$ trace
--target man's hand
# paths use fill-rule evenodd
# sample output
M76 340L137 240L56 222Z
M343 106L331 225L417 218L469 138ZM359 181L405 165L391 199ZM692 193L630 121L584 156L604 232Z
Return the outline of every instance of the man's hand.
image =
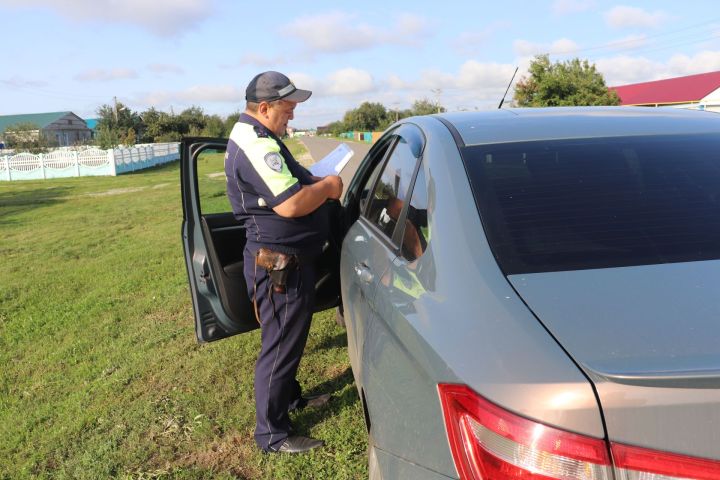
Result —
M309 185L303 185L301 190L277 206L272 209L281 217L293 218L307 215L320 207L323 203L329 199L339 199L342 193L343 185L341 177L333 175L324 177L316 183Z
M328 183L328 199L339 199L342 194L343 188L343 183L341 177L335 175L332 175L324 177L321 181Z

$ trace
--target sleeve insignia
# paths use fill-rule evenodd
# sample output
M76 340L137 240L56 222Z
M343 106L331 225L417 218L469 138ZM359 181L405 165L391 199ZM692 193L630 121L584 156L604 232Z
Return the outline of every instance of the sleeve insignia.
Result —
M270 152L265 155L264 159L269 168L277 172L281 172L283 164L282 165L283 160L282 156L276 152Z

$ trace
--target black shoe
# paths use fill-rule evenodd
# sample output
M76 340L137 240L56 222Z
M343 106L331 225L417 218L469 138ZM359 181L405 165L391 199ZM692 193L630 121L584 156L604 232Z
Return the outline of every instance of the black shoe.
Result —
M294 407L289 408L288 412L298 411L302 410L306 408L316 408L321 407L327 404L332 399L332 394L329 393L310 395L302 398L296 402Z
M323 406L327 404L331 400L332 396L329 392L324 394L310 395L306 397L303 397L305 405L305 408L318 408Z
M299 436L291 436L286 438L277 450L273 450L274 452L285 453L302 453L323 446L324 442L321 440L314 439L309 437Z

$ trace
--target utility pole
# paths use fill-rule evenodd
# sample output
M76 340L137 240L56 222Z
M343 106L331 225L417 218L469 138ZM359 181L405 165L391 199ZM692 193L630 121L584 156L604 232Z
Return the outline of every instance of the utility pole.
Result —
M113 98L113 108L114 118L116 125L118 122L118 111L117 98L115 95Z
M438 88L434 89L429 90L436 95L436 101L437 113L441 113L441 110L440 97L442 93L442 89L441 88Z

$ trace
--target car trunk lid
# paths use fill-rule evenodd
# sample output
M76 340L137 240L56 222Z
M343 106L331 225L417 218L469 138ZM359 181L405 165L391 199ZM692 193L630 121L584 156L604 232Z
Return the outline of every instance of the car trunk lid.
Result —
M720 260L617 268L512 275L507 278L532 311L594 383L604 415L609 440L702 457L720 459Z

